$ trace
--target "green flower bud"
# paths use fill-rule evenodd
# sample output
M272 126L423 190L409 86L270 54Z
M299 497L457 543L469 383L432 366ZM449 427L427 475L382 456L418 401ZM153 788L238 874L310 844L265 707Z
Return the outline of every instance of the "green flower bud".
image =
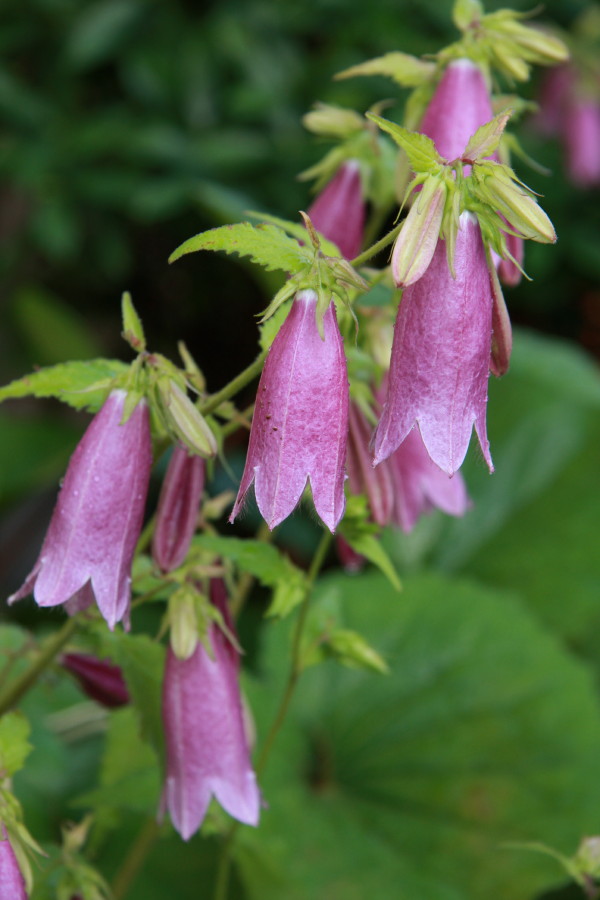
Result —
M217 444L214 434L197 408L175 381L169 378L160 377L157 382L157 386L160 408L166 423L167 429L193 453L206 458L214 456L217 451Z
M182 660L189 659L193 654L198 643L198 622L196 596L195 591L188 586L184 586L173 594L169 599L168 618L170 629L170 642L173 652L177 658Z
M515 179L510 169L491 160L473 165L472 173L474 192L477 198L505 217L511 227L522 237L543 243L555 243L556 234L551 221L528 190L520 185Z
M392 272L396 286L405 287L419 280L429 266L438 241L447 195L447 186L441 178L435 176L425 179L421 192L415 196L412 206L395 243L392 255Z

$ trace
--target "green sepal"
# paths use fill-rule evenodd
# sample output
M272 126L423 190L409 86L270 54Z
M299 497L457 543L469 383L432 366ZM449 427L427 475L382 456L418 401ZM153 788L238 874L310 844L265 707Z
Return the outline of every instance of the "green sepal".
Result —
M382 656L357 632L349 629L335 629L324 643L324 648L327 654L342 664L351 668L362 669L383 674L389 674L389 668Z
M132 348L135 352L141 352L146 349L146 341L142 323L138 314L133 305L132 299L129 292L124 292L122 296L122 325L123 327L122 336Z
M483 5L477 0L455 0L452 12L452 18L454 23L458 30L465 31L474 23L480 21L484 14Z
M401 52L389 52L380 57L375 58L341 71L334 76L335 81L358 76L375 76L380 75L389 77L402 87L417 87L431 79L435 70L435 64Z
M252 225L249 221L236 224L222 226L201 233L187 240L168 257L171 264L186 254L202 250L217 251L221 250L228 253L250 258L269 271L281 271L294 274L311 262L311 251L286 235L283 230L269 224Z
M418 174L438 174L446 161L438 152L433 141L425 135L417 132L413 132L388 120L368 112L367 117L390 135L397 144L405 151L414 172Z
M311 110L302 117L302 122L305 128L315 134L320 136L338 139L345 139L364 129L365 123L363 116L354 110L344 108L318 102Z
M464 159L474 162L492 155L499 146L503 136L505 128L512 114L512 110L504 110L488 122L481 126L469 140L463 154Z
M43 368L14 381L0 389L0 401L30 396L41 398L53 397L76 409L85 409L94 413L101 407L112 389L121 385L129 369L128 365L120 361L100 358L86 361L73 361Z

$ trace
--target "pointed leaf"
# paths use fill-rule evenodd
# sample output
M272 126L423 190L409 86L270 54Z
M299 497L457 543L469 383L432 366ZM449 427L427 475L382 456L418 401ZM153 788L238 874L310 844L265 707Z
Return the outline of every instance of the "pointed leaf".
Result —
M334 79L339 80L359 76L383 75L392 78L395 82L404 87L416 87L430 80L435 70L435 64L401 52L391 52L351 67L336 74Z
M481 19L484 12L482 5L478 0L455 0L452 12L452 18L455 25L461 32L467 30L472 23Z
M85 409L96 412L102 405L111 389L112 380L125 373L129 366L117 360L97 359L88 361L73 361L41 369L14 381L0 389L0 402L9 399L29 396L42 397L54 397L77 409Z
M445 161L439 154L432 139L417 132L412 132L390 121L370 113L366 116L384 131L390 134L393 139L406 153L412 169L419 174L436 174Z
M464 157L469 160L474 161L482 158L491 156L499 145L503 135L504 130L512 114L512 110L506 110L496 116L489 122L480 127L470 139L464 152Z
M223 226L203 232L187 240L170 255L169 262L174 262L186 254L202 250L223 251L249 257L254 261L268 270L277 270L294 273L305 267L312 260L312 253L306 248L301 247L298 242L288 237L281 229L269 224L253 225L247 222Z

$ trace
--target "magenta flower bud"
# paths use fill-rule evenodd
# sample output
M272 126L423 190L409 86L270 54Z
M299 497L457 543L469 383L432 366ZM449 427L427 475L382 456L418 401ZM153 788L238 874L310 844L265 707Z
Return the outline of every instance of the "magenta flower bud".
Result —
M63 667L74 675L87 696L108 708L115 708L128 704L130 699L129 693L120 668L105 660L101 660L92 655L77 653L67 653L62 656L61 663Z
M251 765L248 744L245 732L238 679L239 659L236 649L216 625L211 625L208 635L213 652L212 657L199 642L191 658L180 660L168 649L163 688L163 719L166 737L167 771L161 807L169 812L174 826L184 840L188 840L202 824L210 800L213 795L229 815L245 824L257 825L259 817L260 794ZM228 614L223 583L212 581L211 586L211 599L221 612L229 629L234 630Z
M24 879L19 867L16 857L7 834L6 829L2 825L0 836L0 900L27 900L27 893Z
M35 601L43 608L66 603L77 595L76 607L86 605L92 591L97 605L111 629L124 618L127 623L130 603L130 575L133 556L142 525L152 457L148 410L145 400L140 401L125 424L121 424L126 396L124 390L115 390L109 396L101 409L91 422L71 458L39 558L22 587L8 600L9 604L33 592Z
M247 492L253 482L259 511L272 530L295 509L309 479L316 512L333 533L344 512L344 466L348 425L348 380L342 338L338 327L333 302L329 306L323 318L324 340L319 336L315 315L318 295L310 289L297 292L289 313L270 349L259 384L246 462L230 522L238 515Z
M390 467L382 464L374 469L369 449L372 433L372 429L361 410L352 402L349 409L349 421L348 444L346 465L348 477L348 483L351 493L366 496L373 521L381 527L388 525L392 520L394 505L394 484Z
M164 572L169 572L181 565L185 559L196 528L201 498L204 485L205 463L201 457L190 454L183 445L179 444L174 447L163 483L159 499L152 548L153 557L159 568Z
M450 162L462 156L470 138L479 128L493 118L490 95L482 70L469 59L458 59L448 65L435 91L422 120L419 130L433 140L439 153Z
M393 520L406 534L412 530L421 516L436 508L452 516L463 516L469 506L469 500L464 480L458 471L451 477L432 461L424 445L418 428L413 428L397 450L386 462L390 467L395 486Z
M387 459L402 443L414 426L418 425L424 444L433 462L449 475L457 471L463 462L474 424L487 465L493 470L486 430L487 381L491 354L492 312L492 287L479 225L470 213L464 213L460 219L454 263L456 278L452 276L447 262L445 241L439 241L430 266L419 281L404 290L396 322L390 368L387 398L374 440L375 465Z
M336 244L345 258L351 260L359 254L363 243L365 211L359 164L354 159L342 164L334 177L317 197L309 209L308 214L315 228L326 238Z
M600 184L600 106L597 101L574 95L569 101L565 109L563 133L568 173L572 183L581 188L590 187Z

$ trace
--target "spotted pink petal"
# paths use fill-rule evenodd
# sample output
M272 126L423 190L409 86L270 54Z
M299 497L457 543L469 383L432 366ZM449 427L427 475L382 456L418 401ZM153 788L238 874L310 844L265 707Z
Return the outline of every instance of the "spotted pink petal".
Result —
M323 236L337 245L345 259L352 259L359 254L363 243L365 211L359 164L353 159L342 165L334 177L317 197L308 210L308 214L314 226Z
M74 601L76 608L87 605L90 598L90 585L98 607L111 629L122 619L127 620L130 602L130 579L133 556L142 525L152 457L148 410L145 401L138 403L126 424L121 424L126 396L125 391L117 390L111 393L100 411L91 422L71 458L39 558L22 587L8 600L10 604L32 592L39 607L53 606Z
M440 240L429 267L421 279L404 291L396 321L386 403L374 438L375 464L387 459L402 443L415 425L419 427L424 444L433 462L450 476L459 469L464 459L474 424L488 467L493 470L486 430L487 381L491 349L492 317L492 290L480 229L473 216L465 212L461 217L456 243L454 279L448 266L444 241Z
M213 659L202 644L198 644L192 656L184 661L177 658L168 648L163 690L163 720L166 738L167 768L162 804L169 812L174 826L184 839L188 840L201 825L212 796L234 818L246 824L257 825L260 807L260 794L251 765L247 740L245 733L238 679L238 653L219 628L213 624L208 633L213 652ZM211 597L225 614L221 598L222 586L217 591L211 590Z
M324 339L319 336L315 316L317 296L313 290L303 290L296 295L290 311L271 346L259 384L246 463L230 522L239 514L246 494L253 482L259 511L272 530L295 509L309 479L316 512L333 533L344 512L344 465L348 424L348 380L342 339L338 327L333 302L328 308L323 319Z

